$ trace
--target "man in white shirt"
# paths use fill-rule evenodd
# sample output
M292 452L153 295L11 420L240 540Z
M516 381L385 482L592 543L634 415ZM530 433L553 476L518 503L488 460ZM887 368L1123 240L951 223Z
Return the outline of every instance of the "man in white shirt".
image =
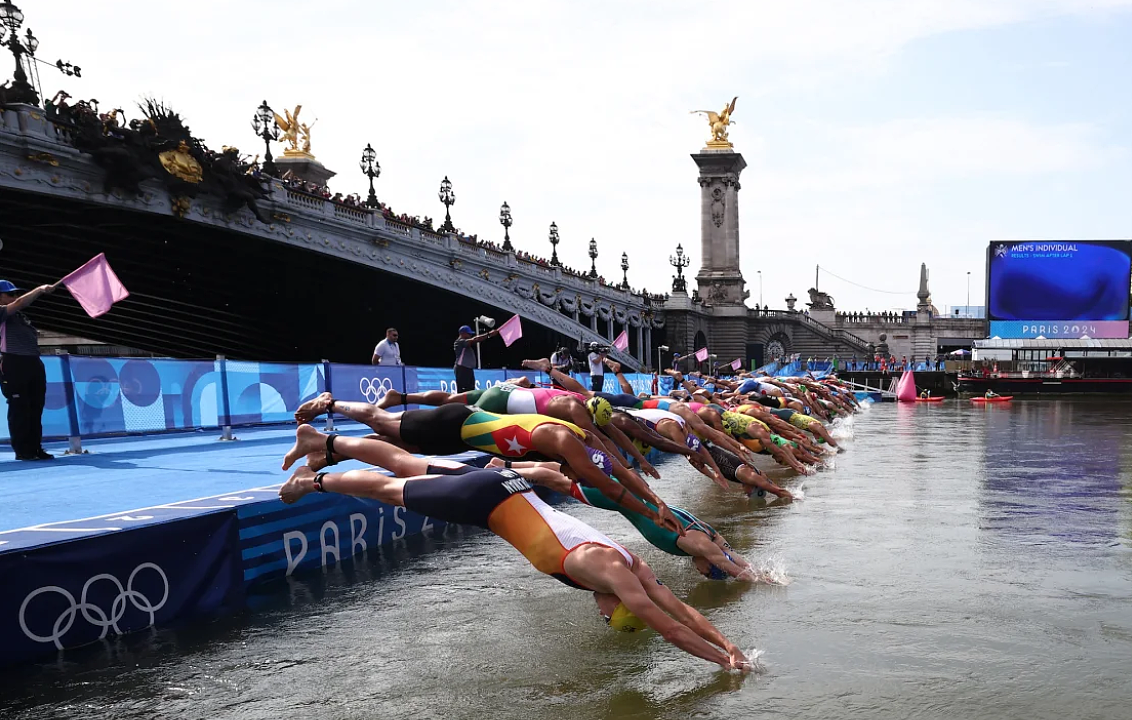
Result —
M402 364L400 351L398 341L399 336L398 331L394 328L389 328L386 332L386 337L376 345L370 364L385 366L401 366Z
M588 345L591 351L587 357L589 366L592 392L601 392L604 386L604 361L607 355L603 352L599 352L601 346L595 342Z

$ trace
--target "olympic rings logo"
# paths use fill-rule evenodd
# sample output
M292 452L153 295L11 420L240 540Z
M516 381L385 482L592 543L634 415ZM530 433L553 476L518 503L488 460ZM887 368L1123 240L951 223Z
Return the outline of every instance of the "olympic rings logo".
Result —
M388 378L366 378L364 377L359 380L359 390L369 404L375 404L381 400L389 391L393 389L392 380Z
M97 574L84 583L79 601L67 590L58 586L44 586L28 594L20 606L19 615L20 627L28 638L41 643L53 643L57 649L64 649L62 639L72 627L79 613L93 626L101 628L99 639L104 639L111 628L118 634L123 633L118 624L127 611L127 601L138 610L149 614L148 628L155 623L155 613L165 605L169 597L170 587L168 578L163 570L156 564L147 562L137 566L129 576L125 588L113 574ZM47 593L57 593L63 596L70 604L55 621L50 635L38 635L27 626L26 612L31 601L38 596ZM144 594L132 588L139 573L146 569L150 569L157 573L163 583L164 591L159 601L155 604ZM100 581L108 581L117 586L118 594L112 602L109 614L97 605L88 601L88 594L92 585Z

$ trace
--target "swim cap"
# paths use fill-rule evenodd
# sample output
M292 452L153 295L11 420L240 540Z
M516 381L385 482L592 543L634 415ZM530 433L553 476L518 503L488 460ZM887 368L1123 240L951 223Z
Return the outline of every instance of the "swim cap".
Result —
M608 425L611 420L613 411L612 406L608 400L601 397L596 396L588 399L585 406L593 418L595 423L600 427Z
M635 447L643 454L646 454L651 451L651 447L642 441L638 439L633 439L632 442Z
M608 625L613 629L620 632L634 632L641 631L647 628L647 625L625 607L623 603L619 603L607 621Z
M686 437L686 446L694 452L698 453L702 445L701 441L696 435L689 433Z
M729 577L727 573L716 565L710 564L707 576L709 579L716 580L725 580Z

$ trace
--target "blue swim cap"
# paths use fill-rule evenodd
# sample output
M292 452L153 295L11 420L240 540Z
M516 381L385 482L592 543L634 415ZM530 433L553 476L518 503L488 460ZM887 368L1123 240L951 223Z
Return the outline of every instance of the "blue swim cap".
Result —
M726 572L713 564L709 566L708 578L714 580L725 580L729 577Z

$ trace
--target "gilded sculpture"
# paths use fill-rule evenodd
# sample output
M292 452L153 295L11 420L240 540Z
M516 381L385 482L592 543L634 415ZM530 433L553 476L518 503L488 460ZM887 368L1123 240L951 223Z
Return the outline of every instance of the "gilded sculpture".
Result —
M159 154L159 160L167 172L183 181L196 184L202 180L203 172L202 166L190 153L188 146L184 141L180 141L176 149L163 152Z
M721 112L717 113L713 111L705 110L692 111L691 114L703 114L707 115L712 134L712 138L707 143L708 148L732 148L733 144L728 139L728 128L731 123L730 116L734 111L737 99L737 95L729 104L725 105Z
M299 115L303 106L297 105L293 112L285 108L283 117L274 112L276 124L282 133L280 140L290 145L284 151L284 155L311 155L310 131L314 124L309 125L299 122Z

